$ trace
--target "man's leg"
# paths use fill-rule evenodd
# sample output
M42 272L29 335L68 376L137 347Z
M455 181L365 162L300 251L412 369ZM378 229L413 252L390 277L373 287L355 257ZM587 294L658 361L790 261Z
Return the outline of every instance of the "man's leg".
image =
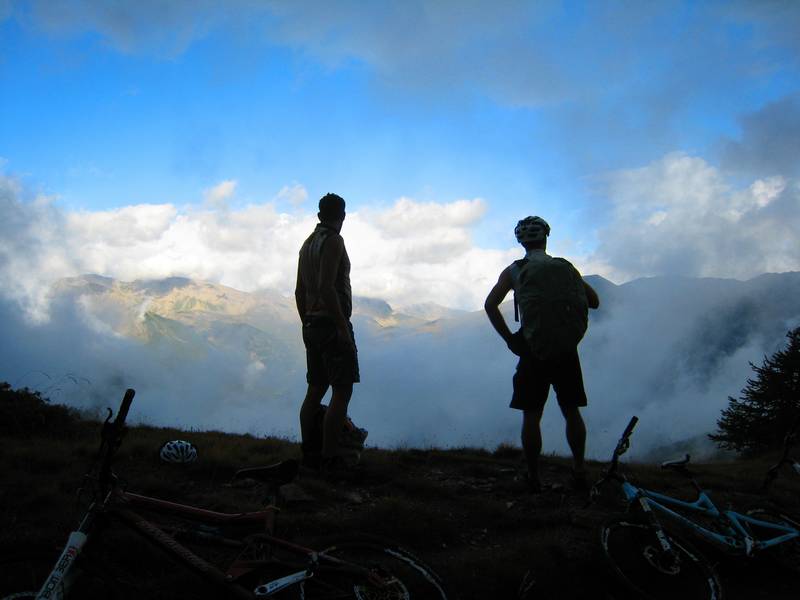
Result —
M542 415L542 408L537 410L524 410L521 437L522 444L527 463L529 480L532 485L539 485L540 483L538 468L538 461L542 446L542 441L540 427L540 422Z
M322 452L323 458L329 458L337 455L339 447L338 444L340 434L343 428L347 415L348 406L353 390L353 383L347 384L337 384L333 385L333 391L330 403L324 419L323 434L323 445Z
M572 453L573 459L574 470L577 474L584 471L584 459L586 435L585 425L578 407L574 406L567 407L561 406L561 410L566 422L566 437Z
M304 453L313 436L314 424L321 402L327 391L329 386L326 384L309 384L305 398L301 407L300 414L301 438L302 438Z

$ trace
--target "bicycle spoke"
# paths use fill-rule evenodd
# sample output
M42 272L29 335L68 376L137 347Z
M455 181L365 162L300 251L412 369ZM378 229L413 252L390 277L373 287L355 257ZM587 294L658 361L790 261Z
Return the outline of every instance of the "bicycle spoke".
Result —
M672 552L665 551L656 535L655 531L649 524L622 517L609 520L601 528L601 539L603 550L617 578L640 597L655 600L679 598L687 600L720 600L721 588L716 574L708 561L686 542L669 533L667 538L672 548Z
M321 553L320 560L324 567L326 556L347 561L370 570L372 575L354 573L350 570L335 567L335 563L328 561L329 567L320 569L319 574L300 585L299 598L310 600L341 598L361 600L447 600L447 593L440 579L430 568L408 551L392 544L375 541L348 540L336 544Z
M764 554L780 566L800 575L800 538L796 538L764 550ZM765 522L800 529L800 523L789 516L769 508L756 507L747 511L747 515ZM746 523L748 528L755 539L762 541L774 538L783 533L767 527L759 527L758 524Z

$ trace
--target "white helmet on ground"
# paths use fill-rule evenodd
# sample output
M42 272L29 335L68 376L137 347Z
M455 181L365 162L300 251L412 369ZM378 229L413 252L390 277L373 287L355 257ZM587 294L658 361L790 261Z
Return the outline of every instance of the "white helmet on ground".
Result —
M537 216L528 216L518 222L514 230L517 241L521 244L541 242L545 240L550 233L550 227L545 220Z
M192 443L182 440L172 440L164 443L159 452L160 459L165 462L177 464L181 464L193 462L197 459L197 451L195 447Z

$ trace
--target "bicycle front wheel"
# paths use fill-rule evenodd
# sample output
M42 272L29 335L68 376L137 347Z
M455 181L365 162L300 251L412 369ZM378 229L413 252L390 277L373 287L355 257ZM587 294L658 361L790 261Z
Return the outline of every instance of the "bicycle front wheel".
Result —
M39 550L27 551L29 550L17 551L8 548L0 553L0 600L34 600L37 594L55 565L58 555L51 551Z
M320 571L300 585L300 598L308 600L350 599L361 600L448 600L448 593L442 580L431 568L409 551L393 543L375 538L356 538L334 543L319 554ZM337 564L337 560L369 570L369 574L354 572L345 565Z
M664 600L678 598L689 600L720 600L722 596L721 586L717 575L710 563L687 542L671 533L665 533L673 552L666 552L656 534L656 530L648 523L626 516L608 519L601 527L601 542L603 551L617 579L639 598L650 600Z

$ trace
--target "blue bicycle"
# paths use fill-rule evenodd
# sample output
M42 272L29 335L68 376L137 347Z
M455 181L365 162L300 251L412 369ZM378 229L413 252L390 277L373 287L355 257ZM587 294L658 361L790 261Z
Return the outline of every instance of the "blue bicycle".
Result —
M592 489L592 495L596 497L601 486L609 480L619 483L628 508L627 514L608 519L601 526L601 542L604 553L618 579L639 598L658 600L670 598L717 600L722 599L722 588L718 575L709 560L674 530L679 529L707 542L729 554L750 557L766 552L772 553L785 565L800 569L800 525L768 509L755 509L746 514L730 510L720 511L688 471L689 454L682 460L665 462L660 467L678 472L689 478L698 495L695 501L689 502L632 484L619 470L619 457L628 450L630 437L639 418L633 416L614 450L609 468Z

